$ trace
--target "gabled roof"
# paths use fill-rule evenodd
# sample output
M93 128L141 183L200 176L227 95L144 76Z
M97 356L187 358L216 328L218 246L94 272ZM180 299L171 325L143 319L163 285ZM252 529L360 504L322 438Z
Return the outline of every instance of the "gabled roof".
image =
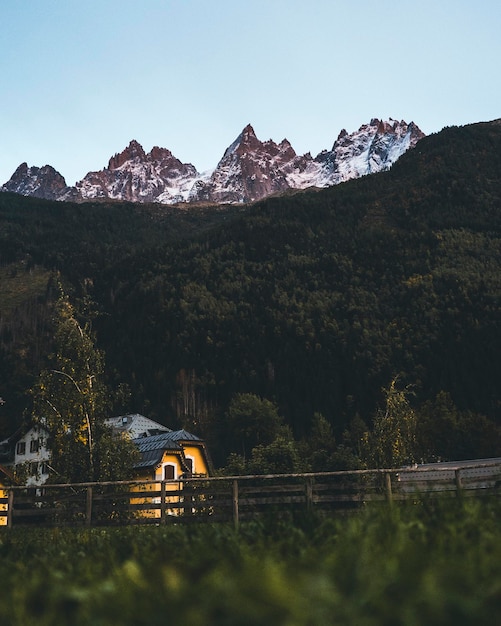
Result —
M168 451L173 453L182 455L183 449L179 442L192 442L204 445L202 440L198 437L184 430L164 432L153 436L140 437L133 440L141 455L141 460L135 464L135 468L143 468L154 467L160 463L164 452Z
M167 432L158 435L146 437L141 437L133 440L141 455L141 459L135 464L134 468L143 468L154 467L160 463L165 451L169 451L178 454L182 454L182 447L170 437L171 432Z
M149 450L145 450L141 452L141 460L137 462L133 465L136 469L145 468L151 468L155 467L161 463L163 455L165 451L165 448L157 448ZM182 455L182 449L179 445L169 451L175 454Z
M7 438L1 441L0 442L0 451L5 450L11 449L15 444L29 433L33 431L41 433L46 433L48 432L46 428L43 424L33 422L31 419L30 421L26 422L11 435Z
M5 439L0 442L0 450L3 448L7 449L17 442L25 433L27 429L18 428L14 433Z
M150 437L146 437L133 440L133 442L141 453L156 450L181 450L182 448L177 442L170 439L164 438L161 436L154 436Z
M203 442L198 436L194 435L183 429L175 431L171 431L168 435L174 441L183 441Z
M162 447L173 443L174 442L179 442L190 441L202 443L202 440L198 437L184 430L179 430L177 431L170 431L147 437L140 437L133 440L134 443L139 447L144 444L150 446L157 446Z
M140 437L144 437L160 433L161 432L170 432L170 429L140 414L129 414L121 416L115 417L105 419L106 425L112 428L113 431L119 433L126 433L133 439Z

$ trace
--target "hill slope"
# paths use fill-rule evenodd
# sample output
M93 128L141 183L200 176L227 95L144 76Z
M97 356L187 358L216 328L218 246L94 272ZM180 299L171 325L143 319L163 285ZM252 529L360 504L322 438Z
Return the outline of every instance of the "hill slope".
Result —
M100 206L85 216L81 205L40 205L28 235L19 224L23 203L9 213L2 199L2 231L6 236L9 263L23 253L45 268L58 268L75 287L77 296L91 295L100 314L94 324L113 376L130 384L134 409L169 422L196 419L200 429L212 427L234 393L250 391L274 399L297 434L304 433L315 410L324 413L339 435L357 413L368 421L380 399L380 390L395 375L414 387L418 404L446 390L461 409L479 412L500 421L501 281L501 124L494 122L450 129L423 139L387 172L316 192L304 192L265 200L244 211L205 209L203 230L174 208L168 217L122 205ZM82 222L86 223L83 232L71 230Z

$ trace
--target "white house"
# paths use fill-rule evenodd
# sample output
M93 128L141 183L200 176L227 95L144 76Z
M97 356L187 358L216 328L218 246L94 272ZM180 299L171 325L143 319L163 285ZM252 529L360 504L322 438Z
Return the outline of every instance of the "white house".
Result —
M49 468L50 454L47 448L47 432L42 426L34 426L25 433L18 431L8 439L0 443L0 445L4 450L8 449L9 459L3 463L6 467L19 468L24 465L28 476L26 484L30 486L40 485L46 482L49 476Z
M41 426L34 426L24 433L20 430L10 437L0 443L0 460L5 467L20 469L23 465L26 469L27 477L26 486L39 486L46 482L52 470L50 464L50 452L47 447L48 432ZM117 434L125 433L133 440L169 432L172 430L138 413L105 419L105 423Z

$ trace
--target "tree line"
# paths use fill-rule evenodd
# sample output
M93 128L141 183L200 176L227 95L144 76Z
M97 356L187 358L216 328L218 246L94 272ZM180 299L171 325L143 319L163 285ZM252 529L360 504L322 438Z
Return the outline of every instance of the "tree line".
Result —
M460 458L491 454L498 444L501 410L498 383L500 376L501 215L500 208L501 130L496 123L449 129L423 140L387 172L327 189L267 199L251 207L219 207L189 210L116 204L65 205L1 194L1 263L7 267L24 258L27 270L57 271L78 311L92 318L98 347L106 353L108 384L125 383L130 390L129 408L172 426L185 425L206 438L219 464L253 461L265 465L263 445L284 450L302 442L299 457L317 468L322 454L327 465L383 462L377 441L388 430L404 427L380 420L391 393L403 393L413 413L413 455L419 458ZM235 399L249 397L272 404L282 421L271 440L248 442L243 450L229 418ZM4 329L0 357L0 394L6 401L0 412L6 416L11 399L7 387L7 363L24 362L24 383L36 376L42 364L18 357L19 340L12 341ZM322 432L328 448L316 457L310 440ZM31 294L42 308L53 299L50 290ZM7 313L5 329L16 324Z

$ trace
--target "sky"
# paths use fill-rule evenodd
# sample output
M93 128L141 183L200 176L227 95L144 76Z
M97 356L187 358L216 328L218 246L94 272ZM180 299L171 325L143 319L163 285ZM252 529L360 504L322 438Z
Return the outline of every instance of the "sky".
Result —
M0 185L7 181L22 161L31 166L53 165L71 186L90 172L106 167L110 158L136 139L148 152L155 145L169 149L180 161L192 163L200 172L215 167L224 152L249 122L260 140L287 138L298 154L330 149L342 128L351 133L373 118L413 121L428 135L445 127L501 118L501 36L501 2L497 0L48 0L0 0Z

